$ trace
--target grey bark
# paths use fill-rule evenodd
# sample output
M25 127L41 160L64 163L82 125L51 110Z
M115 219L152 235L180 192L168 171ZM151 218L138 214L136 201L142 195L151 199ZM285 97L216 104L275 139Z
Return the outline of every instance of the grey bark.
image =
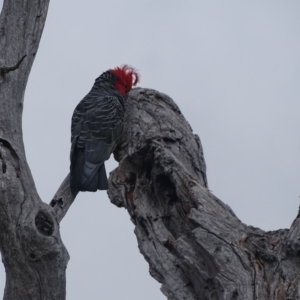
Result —
M63 216L57 217L55 209L43 202L39 197L29 168L26 161L22 135L22 114L25 89L32 64L37 51L46 18L49 0L5 0L0 18L0 169L0 249L6 272L6 282L4 294L4 300L29 299L65 299L66 282L65 273L69 255L61 240L59 230L59 221Z
M114 205L126 208L134 225L140 251L149 264L151 275L162 284L161 290L169 300L220 299L286 299L300 299L300 276L299 271L300 261L299 214L289 230L285 229L268 232L243 224L229 207L212 194L208 188L205 163L200 138L194 134L175 103L167 96L153 90L143 89L134 89L126 103L125 130L114 154L119 163L119 167L111 173L108 195Z
M150 274L162 284L162 292L171 300L218 299L300 299L299 276L300 257L299 214L290 229L268 232L243 224L228 206L222 202L209 191L206 175L206 168L200 138L194 134L175 103L166 95L148 89L134 89L126 103L125 130L114 153L120 163L118 168L111 173L108 194L113 204L127 209L134 224L140 250L150 265ZM65 271L69 257L60 237L59 224L76 197L70 193L68 175L49 205L41 201L36 190L32 176L26 161L22 135L22 115L25 87L44 27L49 0L5 0L0 19L0 249L7 276L4 296L5 300L26 299L65 299Z

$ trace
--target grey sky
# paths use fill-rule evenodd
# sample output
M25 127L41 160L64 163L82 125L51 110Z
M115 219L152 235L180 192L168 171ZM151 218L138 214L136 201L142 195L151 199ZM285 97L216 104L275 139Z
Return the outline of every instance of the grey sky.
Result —
M70 132L70 119L76 105L90 89L95 79L105 70L126 63L138 68L141 74L141 87L154 88L172 97L179 106L195 132L200 136L208 169L208 180L210 188L216 196L229 205L243 222L268 230L288 228L295 217L299 206L300 152L300 33L300 1L132 1L85 1L73 0L69 1L51 1L47 20L39 51L31 73L25 97L24 120L24 136L27 157L40 195L44 202L49 202L67 173L69 166ZM159 285L148 273L148 266L139 252L129 216L124 209L117 208L110 203L105 192L81 193L61 224L62 237L71 257L67 271L67 300L100 299L111 300L120 299L141 300L166 299L159 290ZM0 290L4 288L5 274L2 266L0 272ZM112 157L107 166L108 172L117 166Z

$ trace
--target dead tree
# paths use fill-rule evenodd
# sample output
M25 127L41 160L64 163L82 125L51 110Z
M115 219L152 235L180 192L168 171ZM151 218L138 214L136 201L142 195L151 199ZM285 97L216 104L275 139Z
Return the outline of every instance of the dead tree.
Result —
M0 19L0 139L0 249L6 272L6 284L4 294L4 300L29 299L65 299L65 271L69 257L68 253L61 240L59 230L59 216L51 206L41 201L39 197L29 168L27 164L24 149L22 133L22 114L25 88L34 58L36 54L46 18L49 0L33 0L29 2L24 0L5 0Z
M268 232L243 224L229 207L212 194L208 188L203 151L199 137L193 134L192 130L175 103L167 96L153 90L134 89L126 103L125 130L114 154L120 166L111 173L108 195L116 206L126 208L134 225L140 251L150 265L150 274L163 285L161 289L169 300L236 299L246 300L255 299L267 300L272 299L300 299L300 275L299 271L300 255L299 214L288 231L286 229Z
M268 232L243 224L226 204L222 202L209 191L206 176L206 168L200 138L194 134L175 103L166 95L147 89L134 89L126 103L125 128L114 154L120 165L111 175L108 195L115 205L126 208L134 224L140 250L149 264L151 275L162 284L162 290L169 300L220 299L299 299L299 259L300 243L298 231L300 227L298 215L290 229ZM49 205L42 202L38 195L25 155L22 134L22 115L25 87L44 27L49 0L5 0L0 19L0 207L0 248L6 272L5 300L25 300L30 299L65 300L65 271L69 257L60 237L59 224L74 200L69 188L68 175Z

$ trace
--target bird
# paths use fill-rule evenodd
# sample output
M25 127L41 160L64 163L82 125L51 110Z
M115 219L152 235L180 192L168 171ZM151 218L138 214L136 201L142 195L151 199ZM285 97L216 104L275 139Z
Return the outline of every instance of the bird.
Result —
M79 103L73 112L71 124L71 140L70 163L70 189L73 194L86 191L95 192L98 190L108 190L108 182L104 162L108 160L115 147L117 139L122 135L124 123L125 102L130 91L139 81L140 76L136 69L128 65L124 65L109 70L103 73L97 78L91 90Z

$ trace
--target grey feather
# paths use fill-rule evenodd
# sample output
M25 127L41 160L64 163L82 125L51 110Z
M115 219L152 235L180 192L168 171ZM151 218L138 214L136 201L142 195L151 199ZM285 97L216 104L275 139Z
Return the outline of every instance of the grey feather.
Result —
M104 163L110 156L115 146L116 141L123 132L124 106L124 98L114 87L115 75L109 72L105 72L101 76L97 78L92 89L75 108L72 118L71 135L71 151L70 156L71 164L70 168L71 178L70 186L73 193L80 191L96 191L97 189L104 190L108 188L108 183Z

